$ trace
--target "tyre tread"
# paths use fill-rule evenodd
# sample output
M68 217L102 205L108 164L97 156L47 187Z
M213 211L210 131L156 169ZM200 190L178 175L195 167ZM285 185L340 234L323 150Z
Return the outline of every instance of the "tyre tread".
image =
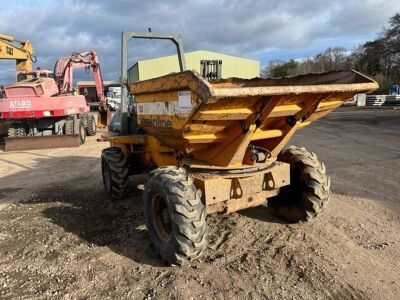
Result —
M286 146L278 156L278 160L287 163L291 164L291 183L294 175L299 177L294 178L298 185L298 189L294 189L292 185L285 187L280 195L269 200L270 205L278 215L290 222L309 221L316 217L324 211L327 203L329 202L331 196L330 185L330 178L326 173L326 168L324 164L318 161L317 155L312 152L308 152L304 147ZM296 192L299 194L294 194Z
M145 210L146 212L146 203L151 201L150 191L155 185L165 189L171 209L171 218L173 229L172 242L175 246L175 251L167 253L163 253L162 249L155 249L168 263L181 265L196 259L203 253L207 246L206 210L201 201L201 193L194 187L192 177L188 175L185 169L174 167L160 167L150 172L144 194ZM149 230L152 239L158 238ZM156 248L158 243L153 242Z
M129 191L129 179L128 164L121 149L117 147L110 147L102 150L102 160L106 162L110 176L111 191L108 190L109 194L113 200L120 200L124 198L128 195ZM105 176L103 170L103 176Z
M93 123L95 123L95 119L93 115L88 115L86 118L86 132L88 136L95 136L96 134L96 130L93 129Z

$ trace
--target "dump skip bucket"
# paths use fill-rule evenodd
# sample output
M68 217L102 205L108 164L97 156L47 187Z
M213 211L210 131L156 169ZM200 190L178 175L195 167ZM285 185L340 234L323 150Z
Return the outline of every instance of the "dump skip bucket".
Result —
M189 154L196 160L213 165L224 166L240 165L246 160L245 153L249 145L261 147L276 156L296 130L327 114L358 93L363 93L374 90L379 86L375 81L353 70L296 76L291 78L269 79L258 78L247 80L236 78L207 82L195 71L186 71L135 83L130 86L130 92L135 95L138 123L143 130L160 141L163 146Z

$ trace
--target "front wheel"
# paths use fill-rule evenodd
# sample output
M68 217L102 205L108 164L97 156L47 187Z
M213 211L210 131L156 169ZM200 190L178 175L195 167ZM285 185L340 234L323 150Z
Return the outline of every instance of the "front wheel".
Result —
M204 206L201 201L201 191L197 190L194 185L191 176L187 174L186 170L182 168L170 167L163 167L152 171L149 176L149 180L145 186L144 199L144 212L147 226L151 240L156 250L164 260L171 264L176 264L181 265L189 261L197 259L203 252L207 245L206 236L207 232L206 223L206 211Z
M86 134L89 136L95 136L96 134L96 130L97 128L95 119L93 115L88 115L86 121L87 121L86 128Z
M78 131L80 142L81 145L85 143L86 137L86 131L84 123L82 119L80 119L78 120L79 124L79 129Z
M278 156L278 160L290 164L290 185L282 188L279 195L268 200L268 206L272 207L275 212L289 222L295 222L308 221L314 218L323 212L331 196L330 185L330 178L326 173L326 169L324 164L318 161L316 154L308 151L302 147L289 146L284 148Z
M126 197L129 191L129 183L128 168L128 164L121 149L117 147L109 147L102 151L101 161L103 182L106 192L110 195L113 200L118 200L122 199Z

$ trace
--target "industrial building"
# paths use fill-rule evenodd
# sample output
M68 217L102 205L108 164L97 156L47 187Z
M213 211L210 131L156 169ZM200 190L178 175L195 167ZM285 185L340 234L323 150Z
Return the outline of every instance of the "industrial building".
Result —
M248 79L260 76L260 61L244 58L208 51L201 50L199 51L185 53L186 67L189 70L195 70L201 74L204 78L210 79L214 79L236 77ZM129 83L159 77L174 72L179 72L179 65L177 55L171 55L157 58L142 60L139 61L128 70L128 79Z

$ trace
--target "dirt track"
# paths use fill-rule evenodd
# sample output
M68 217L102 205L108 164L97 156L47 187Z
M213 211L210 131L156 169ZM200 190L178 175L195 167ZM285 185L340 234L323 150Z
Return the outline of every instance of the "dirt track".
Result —
M108 146L90 137L84 146L74 149L59 149L0 154L0 298L124 298L147 299L156 298L194 299L205 298L228 299L240 298L273 299L398 299L400 292L400 184L400 110L374 110L370 111L340 111L299 132L291 143L304 146L317 153L320 159L325 162L332 179L333 196L326 212L313 223L289 225L274 217L266 207L250 209L227 217L208 216L210 246L202 260L191 266L177 267L166 267L154 253L149 242L142 212L140 189L129 200L110 204L102 189L99 157L102 148Z

